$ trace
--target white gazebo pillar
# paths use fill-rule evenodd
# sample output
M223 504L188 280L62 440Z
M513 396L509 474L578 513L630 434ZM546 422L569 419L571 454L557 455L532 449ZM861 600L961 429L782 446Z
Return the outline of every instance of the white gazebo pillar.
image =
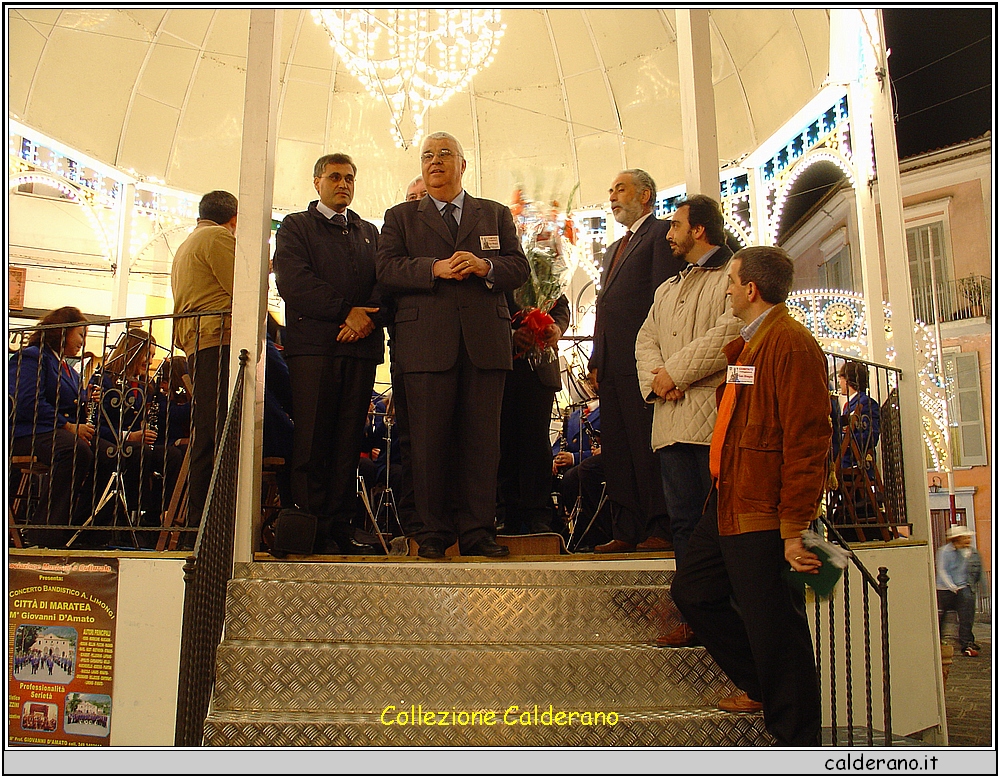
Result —
M136 187L134 181L123 184L117 233L116 259L112 281L111 300L111 319L126 318L127 312L129 277L129 270L131 262L131 237ZM114 333L109 333L109 342L113 339L123 327L117 326Z
M940 667L940 644L937 632L934 549L930 544L932 537L926 479L926 465L921 421L919 356L915 343L911 288L907 255L895 127L882 15L881 10L868 9L855 12L863 16L863 45L867 55L863 84L870 100L876 174L886 277L887 300L892 310L892 343L895 353L895 365L901 372L898 390L907 518L913 527L915 539L927 541L925 590L907 592L909 598L927 598L927 624L913 624L911 628L929 633L931 664L937 680L937 704L940 723L936 733L925 734L925 740L946 743L948 735L943 683L936 669Z
M706 9L678 9L675 13L677 28L677 45L686 191L688 195L705 194L719 201L721 197L717 125L712 74L711 39L709 22L710 12Z
M246 562L252 559L260 512L265 353L264 346L268 268L277 127L278 71L281 36L280 11L275 9L252 9L250 15L239 188L239 216L237 226L230 373L230 397L239 368L239 352L246 348L250 356L244 387L237 492L235 540L235 562Z

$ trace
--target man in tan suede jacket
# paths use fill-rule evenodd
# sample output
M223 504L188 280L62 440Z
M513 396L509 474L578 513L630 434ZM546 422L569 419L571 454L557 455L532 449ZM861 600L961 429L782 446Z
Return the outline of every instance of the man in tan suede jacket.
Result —
M740 337L726 346L727 380L720 388L719 408L710 449L710 465L714 486L704 515L691 536L686 557L674 579L671 593L678 607L714 659L743 693L720 701L719 707L730 712L764 711L765 726L782 746L818 746L820 727L820 697L802 589L787 582L781 571L817 572L820 559L804 547L800 534L814 519L824 490L831 439L827 370L824 355L809 331L791 317L783 304L791 288L794 268L788 254L779 248L753 247L738 252L730 263L728 293L733 311L745 324Z

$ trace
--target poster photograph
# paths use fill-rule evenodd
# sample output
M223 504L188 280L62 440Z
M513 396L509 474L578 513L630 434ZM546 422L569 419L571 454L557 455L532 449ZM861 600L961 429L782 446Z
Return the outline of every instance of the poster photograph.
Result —
M8 563L8 599L9 745L83 746L106 746L110 744L118 580L118 559L40 556L11 559Z

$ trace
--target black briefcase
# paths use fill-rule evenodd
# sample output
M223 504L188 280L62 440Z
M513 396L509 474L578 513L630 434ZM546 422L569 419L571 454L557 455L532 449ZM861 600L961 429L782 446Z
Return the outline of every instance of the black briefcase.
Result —
M317 517L311 514L296 508L287 508L280 511L275 521L274 528L273 555L280 558L289 554L302 555L312 554L317 531Z

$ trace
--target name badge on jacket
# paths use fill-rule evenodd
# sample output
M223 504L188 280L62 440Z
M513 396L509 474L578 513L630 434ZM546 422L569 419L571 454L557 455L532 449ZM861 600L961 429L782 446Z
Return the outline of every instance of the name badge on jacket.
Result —
M481 250L500 250L500 241L498 235L486 235L480 236Z
M751 385L755 384L755 366L751 365L729 365L727 368L727 377L726 381L728 384Z

